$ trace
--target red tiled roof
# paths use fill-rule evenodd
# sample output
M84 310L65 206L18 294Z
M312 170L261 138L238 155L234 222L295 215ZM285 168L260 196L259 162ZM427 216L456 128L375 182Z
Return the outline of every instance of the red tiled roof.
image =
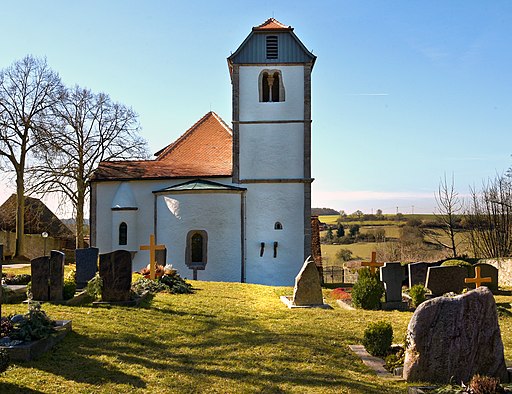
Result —
M253 27L252 31L257 30L255 31L262 30L292 30L294 29L290 26L285 25L273 18L269 18L263 23L257 26Z
M157 158L153 160L139 161L115 161L101 162L92 177L92 181L109 180L149 179L168 178L232 176L232 131L215 112L209 112L174 142L156 153Z

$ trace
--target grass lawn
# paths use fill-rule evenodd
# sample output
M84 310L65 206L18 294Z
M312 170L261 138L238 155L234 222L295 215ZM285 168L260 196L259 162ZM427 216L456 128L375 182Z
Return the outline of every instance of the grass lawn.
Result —
M368 243L360 242L359 243L336 245L322 244L321 247L323 261L325 266L333 266L340 265L343 263L336 260L336 255L337 251L341 249L345 249L350 250L353 254L353 259L365 259L370 260L372 252L377 250L379 243L371 242Z
M349 393L390 393L405 392L407 385L377 378L348 349L349 344L360 343L364 329L369 322L381 319L391 322L399 341L403 336L411 314L400 312L347 311L335 306L333 310L288 310L279 299L279 295L290 294L293 289L234 283L192 282L197 291L191 295L176 295L158 294L150 304L140 308L114 307L110 309L85 307L70 307L45 304L44 309L53 319L73 319L73 331L52 351L35 361L11 365L0 378L0 393L38 392L95 393L236 392ZM26 312L25 305L3 305L3 315Z

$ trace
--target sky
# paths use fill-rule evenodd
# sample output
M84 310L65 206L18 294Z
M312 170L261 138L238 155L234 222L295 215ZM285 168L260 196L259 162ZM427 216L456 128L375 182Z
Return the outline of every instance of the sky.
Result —
M26 0L22 2L2 2L0 69L29 54L44 58L68 86L78 85L109 94L115 100L131 107L138 113L143 136L148 142L151 152L156 152L177 138L208 111L213 110L230 125L231 119L231 87L226 58L237 49L253 27L272 17L294 28L295 35L318 57L312 75L312 200L312 207L329 207L349 213L360 210L366 213L381 209L386 213L432 213L436 208L434 195L444 174L454 179L456 189L461 196L469 195L470 187L479 189L485 181L505 172L512 164L512 1L433 0L429 1L404 0L384 1L351 0L283 1L182 1L58 0L46 1ZM0 189L1 203L12 191L4 181ZM58 203L47 200L55 211Z

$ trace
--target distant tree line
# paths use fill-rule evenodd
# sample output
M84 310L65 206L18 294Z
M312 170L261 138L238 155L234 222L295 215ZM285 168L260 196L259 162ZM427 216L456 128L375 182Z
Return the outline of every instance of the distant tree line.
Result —
M147 157L147 144L139 135L140 127L137 114L130 108L114 101L105 93L95 93L86 88L75 86L70 88L63 84L58 74L49 67L45 59L37 58L29 55L0 71L0 166L11 174L16 184L17 203L16 214L16 257L24 254L24 214L26 193L42 196L48 193L54 193L64 200L71 202L76 220L76 247L84 247L84 210L89 193L88 180L100 161L116 159L134 159Z

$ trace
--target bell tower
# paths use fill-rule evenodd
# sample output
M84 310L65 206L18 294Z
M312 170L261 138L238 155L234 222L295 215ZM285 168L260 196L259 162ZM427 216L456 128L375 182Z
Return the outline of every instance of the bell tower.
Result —
M262 24L253 28L250 34L228 60L232 83L233 129L233 182L247 188L246 200L245 265L246 281L255 283L291 285L306 258L311 254L311 124L311 74L316 58L302 43L293 32L293 28L271 18Z

